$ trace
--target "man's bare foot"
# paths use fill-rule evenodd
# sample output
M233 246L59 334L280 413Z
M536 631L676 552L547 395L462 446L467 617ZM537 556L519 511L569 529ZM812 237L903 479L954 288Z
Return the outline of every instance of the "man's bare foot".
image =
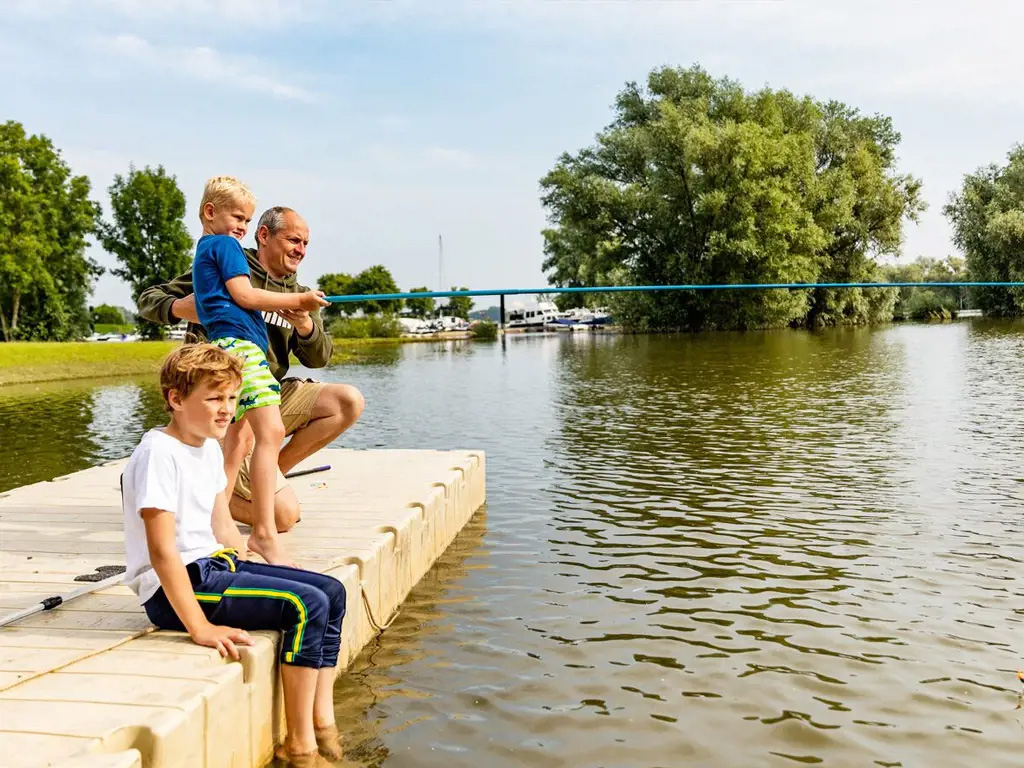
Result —
M249 550L261 556L268 564L292 567L297 567L295 562L287 553L278 536L258 536L254 533L248 538L247 545Z

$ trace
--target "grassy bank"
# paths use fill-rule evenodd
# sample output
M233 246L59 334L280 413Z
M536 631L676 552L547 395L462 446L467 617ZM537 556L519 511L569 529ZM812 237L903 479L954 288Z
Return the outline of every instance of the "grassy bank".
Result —
M134 342L20 342L0 343L0 386L12 384L121 376L156 373L163 358L180 342L172 341ZM334 339L333 364L356 360L376 348L397 346L402 343L436 341L437 337Z
M160 363L169 351L180 343L172 341L141 342L20 342L0 343L0 386L7 384L154 373L159 370Z
M391 348L410 343L421 343L465 339L469 337L465 332L442 334L427 336L406 336L386 338L333 338L334 352L331 360L332 364L342 364L348 362L357 362L366 358L376 350Z

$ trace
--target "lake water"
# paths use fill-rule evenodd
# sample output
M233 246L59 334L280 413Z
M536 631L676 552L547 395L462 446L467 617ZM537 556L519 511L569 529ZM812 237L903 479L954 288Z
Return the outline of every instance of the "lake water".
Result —
M973 321L824 332L724 333L666 337L573 336L509 337L502 343L415 344L374 352L364 361L315 374L359 386L369 402L363 420L338 443L346 447L483 448L488 454L488 503L411 595L393 626L364 653L337 685L337 708L348 751L345 766L618 766L986 766L1024 766L1024 718L1015 670L1024 663L1024 322ZM146 379L0 388L0 491L127 455L145 428L163 422L159 391Z

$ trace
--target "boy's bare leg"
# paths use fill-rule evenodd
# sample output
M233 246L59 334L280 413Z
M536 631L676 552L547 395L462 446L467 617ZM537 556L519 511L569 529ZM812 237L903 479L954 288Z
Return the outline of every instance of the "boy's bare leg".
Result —
M227 483L224 494L229 498L233 492L238 474L245 458L252 449L254 440L253 432L247 420L243 417L241 421L232 423L224 437L223 451Z
M314 697L318 680L318 669L290 664L281 664L281 670L287 730L285 749L293 755L305 754L317 750L313 722Z
M276 527L279 534L288 531L299 521L299 504L293 488L286 486L275 494L274 502ZM252 502L234 494L229 498L229 506L232 518L237 522L252 526L254 518Z
M344 755L341 739L335 721L333 689L338 667L323 667L318 672L313 708L313 714L314 734L320 754L333 762L340 761Z
M337 671L337 667L322 667L318 672L313 709L313 721L315 729L322 729L335 725L335 718L333 689Z
M248 541L248 547L273 565L295 565L284 548L277 533L274 511L274 502L277 466L277 459L284 436L284 428L277 405L254 408L246 413L246 420L251 424L255 439L255 446L250 463L249 473L253 507L252 532Z

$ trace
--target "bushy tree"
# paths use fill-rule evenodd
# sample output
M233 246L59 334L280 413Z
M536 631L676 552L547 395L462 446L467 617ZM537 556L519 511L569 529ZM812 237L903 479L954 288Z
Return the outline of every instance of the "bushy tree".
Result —
M447 308L448 313L452 316L467 319L473 306L473 301L472 297L464 296L454 296L449 298L449 302ZM469 290L464 286L460 287L452 286L450 291L462 291Z
M120 325L125 324L126 320L120 309L114 306L107 304L102 304L92 308L92 320L94 324L109 324Z
M952 195L944 210L953 225L955 243L965 253L967 266L972 281L987 282L1024 282L1024 145L1019 145L1010 150L1006 166L990 165L966 176L960 190ZM1024 288L987 287L975 289L977 304L987 315L1018 315L1024 313Z
M100 238L104 248L115 256L121 266L111 271L130 284L134 300L147 288L170 280L189 269L192 261L192 241L184 224L185 198L173 176L167 175L162 165L153 170L147 167L140 171L131 166L127 176L116 175L110 188L112 222L102 222L99 228ZM162 338L165 330L160 324L140 320L138 324L140 334L147 338Z
M50 140L42 135L27 135L20 123L9 121L0 126L0 331L5 341L16 339L48 339L61 340L85 335L91 326L87 300L94 280L103 270L85 254L88 235L94 231L100 211L99 206L89 199L90 185L86 177L73 175Z
M349 273L328 273L320 276L317 282L318 288L328 296L347 295L351 293L350 288L353 278ZM347 309L348 304L332 302L329 306L322 308L321 313L328 318L338 318L343 311L350 315L353 309Z
M435 300L431 297L426 297L422 298L410 298L405 300L406 306L415 317L426 317L432 315L435 310ZM410 293L421 293L430 292L429 288L425 286L410 289Z
M540 183L552 226L544 231L546 259L543 266L554 285L774 283L828 280L874 281L882 278L872 257L899 247L902 220L921 211L918 180L894 172L898 136L887 117L866 117L837 102L821 103L783 90L748 92L731 79L715 80L701 68L653 70L645 88L631 82L617 97L614 122L597 136L596 145L563 156ZM751 328L803 323L864 322L888 315L896 292L823 292L768 290L616 295L615 314L636 328Z
M339 295L361 295L399 293L399 289L393 277L388 269L382 265L373 265L354 276L343 291L339 291ZM341 311L347 314L351 314L361 309L365 315L387 314L397 313L401 308L402 302L398 300L384 301L380 302L368 300L356 302L348 302L340 304Z
M967 306L967 289L962 287L934 288L907 287L898 289L898 297L893 313L897 319L927 319L938 316L951 316L957 311ZM891 265L884 268L885 279L890 282L911 283L931 282L936 283L962 282L968 279L964 259L948 255L943 261L922 256L910 263Z

